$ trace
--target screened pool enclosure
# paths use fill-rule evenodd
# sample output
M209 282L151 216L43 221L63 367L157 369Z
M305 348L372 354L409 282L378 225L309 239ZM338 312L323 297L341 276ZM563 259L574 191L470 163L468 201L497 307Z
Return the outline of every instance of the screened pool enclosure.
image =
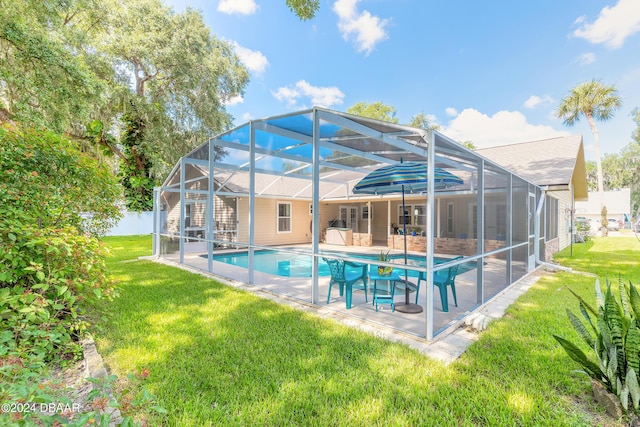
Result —
M535 268L540 253L544 253L544 194L541 189L439 133L368 119L318 107L290 114L252 121L216 136L183 157L155 193L154 255L164 258L352 316L384 328L394 328L430 340L456 327L462 319ZM401 193L360 195L352 193L355 185L373 170L401 162L422 162L426 171L426 184L420 190L404 192L404 209ZM354 289L350 309L335 285L328 299L330 275L325 258L339 259L367 265L367 293ZM376 274L378 266L392 267L395 274L410 281L410 300L424 309L419 313L406 313L383 306L379 311L372 302L374 283L379 289L394 290L397 304L405 300L405 281L388 281ZM455 266L460 266L455 281L455 300L450 286L444 288L449 296L446 305L432 280ZM450 185L439 185L435 171L443 171L456 177ZM379 253L389 253L389 261L379 261ZM404 259L405 242L408 257Z

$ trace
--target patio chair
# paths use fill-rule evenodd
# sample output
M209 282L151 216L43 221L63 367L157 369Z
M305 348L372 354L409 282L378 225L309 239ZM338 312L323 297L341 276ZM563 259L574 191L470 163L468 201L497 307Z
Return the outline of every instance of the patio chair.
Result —
M350 309L352 305L352 293L353 289L363 289L365 294L365 301L368 302L367 289L367 265L346 261L340 259L324 258L322 259L329 265L331 276L327 300L327 304L329 304L331 291L333 285L338 283L339 287L340 296L343 296L345 286L346 288L346 308ZM353 287L358 281L362 281L362 286ZM352 269L348 269L345 267L352 267Z
M459 268L459 264L434 273L433 284L439 289L442 307L443 312L448 312L448 291L447 287L450 285L456 308L458 306L455 287L455 279L458 273ZM420 271L416 291L416 305L418 300L418 294L421 280L426 280L426 273ZM458 256L450 260L452 261L462 259L464 256Z

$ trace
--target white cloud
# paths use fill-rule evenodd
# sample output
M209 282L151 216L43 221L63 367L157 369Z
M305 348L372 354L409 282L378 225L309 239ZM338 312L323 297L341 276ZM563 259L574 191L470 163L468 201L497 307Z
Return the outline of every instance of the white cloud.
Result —
M251 15L257 11L258 7L254 0L220 0L217 10L222 13L231 14Z
M596 56L593 52L590 52L582 54L575 60L581 65L587 65L595 62L596 60Z
M251 120L253 118L251 114L252 113L246 112L244 113L243 113L241 117L243 122L247 122Z
M339 17L338 27L345 40L349 40L354 36L358 51L364 51L367 55L372 51L376 44L388 38L388 35L385 29L389 21L388 19L382 19L376 16L371 15L368 11L359 12L357 9L357 3L361 0L338 0L334 3L333 10Z
M257 74L261 74L265 71L266 67L269 63L266 57L259 51L255 51L239 45L236 41L232 42L235 52L239 57L241 62L251 71Z
M226 106L233 106L238 105L244 102L244 100L242 96L238 95L236 96L231 98L227 100L224 100L223 103Z
M613 49L620 48L624 43L626 38L639 31L640 31L640 2L637 0L619 0L617 4L611 7L607 6L602 9L597 19L592 23L586 22L583 16L577 19L576 23L582 26L573 32L574 36L583 38L594 44L604 44Z
M275 92L272 92L273 96L280 101L285 101L290 108L296 107L299 101L303 98L308 98L314 106L327 107L342 104L345 95L338 87L321 87L313 86L304 80L300 80L295 85L278 88Z
M549 96L540 97L536 95L532 95L525 101L524 106L525 108L532 109L537 107L538 106L543 105L547 105L553 103L553 99Z
M525 116L517 111L499 111L491 117L474 109L465 109L458 116L442 127L442 133L458 141L471 141L477 148L482 148L550 138L560 136L569 135L569 132L556 130L549 126L529 124Z
M281 87L271 94L278 100L286 102L288 106L293 108L296 104L301 95L297 89L289 87Z
M445 110L445 112L448 116L453 117L457 116L458 115L458 111L455 108L451 107L447 107Z

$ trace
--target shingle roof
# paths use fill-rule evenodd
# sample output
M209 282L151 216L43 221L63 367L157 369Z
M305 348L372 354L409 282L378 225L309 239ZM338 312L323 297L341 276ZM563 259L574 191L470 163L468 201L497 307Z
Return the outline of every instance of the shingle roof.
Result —
M573 136L560 137L481 149L475 150L478 154L505 167L516 174L540 186L547 187L556 187L574 185L576 192L576 199L587 198L586 174L584 168L584 155L581 135L571 135Z

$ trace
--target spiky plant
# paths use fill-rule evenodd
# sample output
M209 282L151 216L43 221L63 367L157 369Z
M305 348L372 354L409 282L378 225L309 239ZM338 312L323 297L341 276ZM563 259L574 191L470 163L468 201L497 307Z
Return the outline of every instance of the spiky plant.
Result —
M634 411L638 411L640 402L640 390L638 374L640 370L640 326L638 322L640 318L640 294L630 281L628 287L619 279L620 302L615 298L608 280L604 298L597 278L595 287L598 305L596 310L573 291L568 289L579 301L580 310L585 322L567 308L567 314L574 328L593 353L595 361L589 358L578 346L567 340L556 335L554 337L572 359L582 365L583 371L618 397L624 410L629 411L630 396Z

